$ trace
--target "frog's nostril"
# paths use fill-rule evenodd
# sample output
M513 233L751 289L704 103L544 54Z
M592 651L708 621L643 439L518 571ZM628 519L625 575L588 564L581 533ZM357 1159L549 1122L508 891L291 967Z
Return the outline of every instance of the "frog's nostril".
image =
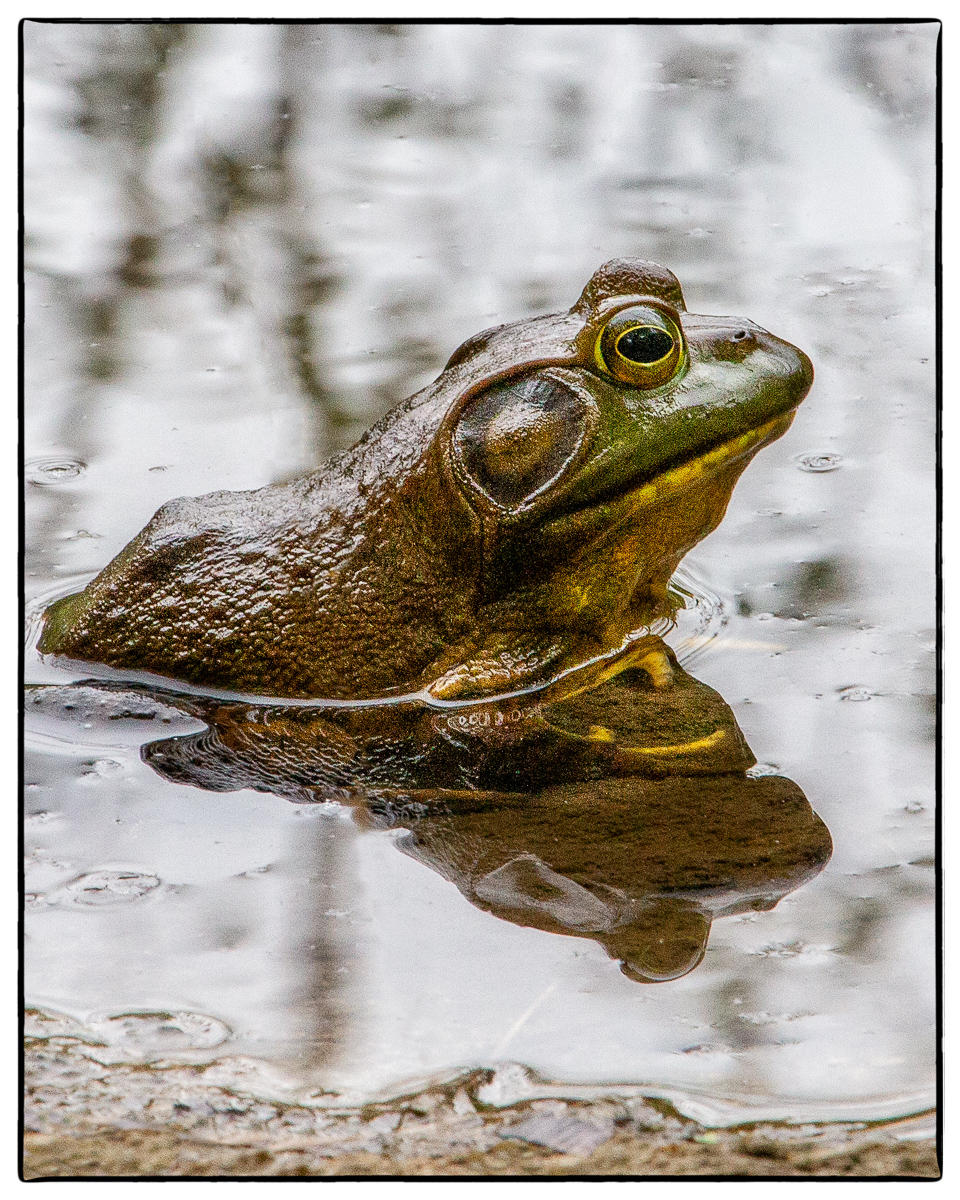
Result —
M742 341L749 337L749 331L742 328L733 333L731 340L735 342Z

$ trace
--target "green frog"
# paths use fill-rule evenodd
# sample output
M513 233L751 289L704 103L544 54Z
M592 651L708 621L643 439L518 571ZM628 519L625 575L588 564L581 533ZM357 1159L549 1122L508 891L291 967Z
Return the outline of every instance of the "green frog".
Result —
M599 267L570 311L492 328L461 344L435 382L394 408L351 449L303 479L246 492L223 491L169 502L83 591L56 602L47 612L40 652L170 677L203 687L290 698L361 699L417 694L434 703L470 701L550 688L590 687L629 667L645 670L656 687L670 687L671 664L650 628L675 611L668 581L684 554L720 523L737 479L755 453L785 432L813 380L805 353L742 318L688 314L677 277L654 262L618 258Z

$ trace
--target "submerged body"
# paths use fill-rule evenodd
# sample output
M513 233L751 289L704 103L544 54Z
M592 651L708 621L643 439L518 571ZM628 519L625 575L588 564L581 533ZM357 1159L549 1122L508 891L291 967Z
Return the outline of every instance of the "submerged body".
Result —
M688 314L677 278L656 264L616 259L597 270L571 311L492 329L464 343L435 382L388 413L354 448L303 479L250 492L221 492L169 502L85 590L50 607L40 651L237 691L296 697L360 698L424 692L438 699L467 699L538 687L586 663L643 661L646 628L669 611L668 582L681 557L720 522L736 480L756 451L783 433L813 380L805 354L745 320Z

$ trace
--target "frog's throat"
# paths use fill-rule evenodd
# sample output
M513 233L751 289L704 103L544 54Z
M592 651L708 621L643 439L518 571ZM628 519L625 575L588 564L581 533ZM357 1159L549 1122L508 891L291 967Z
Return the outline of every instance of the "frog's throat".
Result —
M632 507L644 507L656 505L696 484L739 459L750 456L764 445L777 439L788 429L795 415L794 409L719 444L695 457L665 469L654 478L629 492Z

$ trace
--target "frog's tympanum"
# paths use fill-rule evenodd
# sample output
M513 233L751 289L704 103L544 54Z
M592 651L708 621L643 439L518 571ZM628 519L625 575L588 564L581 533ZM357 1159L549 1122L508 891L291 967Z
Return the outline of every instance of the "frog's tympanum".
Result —
M207 687L273 696L357 699L422 692L437 701L489 697L546 686L586 664L589 684L624 668L642 666L654 682L669 683L670 665L646 634L653 622L673 612L667 582L682 556L720 522L735 482L754 453L784 432L813 380L805 354L744 319L689 314L677 279L661 266L634 260L614 260L598 269L570 311L491 329L462 344L435 382L394 409L352 449L307 478L250 492L221 492L169 502L84 591L56 603L48 613L40 651L152 673Z

